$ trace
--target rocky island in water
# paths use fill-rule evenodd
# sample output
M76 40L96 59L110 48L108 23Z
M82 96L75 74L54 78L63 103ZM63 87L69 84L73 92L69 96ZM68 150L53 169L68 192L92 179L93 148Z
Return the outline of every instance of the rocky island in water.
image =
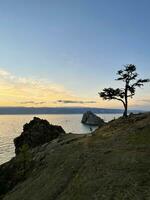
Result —
M0 166L0 199L7 200L93 200L120 200L124 199L139 200L150 199L150 160L149 156L150 148L150 113L145 113L141 114L132 114L126 118L121 117L104 124L91 134L66 134L62 127L49 124L46 120L35 118L28 124L24 125L22 134L14 140L16 156L6 163Z

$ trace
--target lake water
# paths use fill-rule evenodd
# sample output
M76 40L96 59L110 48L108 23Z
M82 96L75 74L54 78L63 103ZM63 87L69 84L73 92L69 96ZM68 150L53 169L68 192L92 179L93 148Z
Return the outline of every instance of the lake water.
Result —
M21 134L22 130L24 124L27 123L35 117L35 115L4 115L0 115L0 164L1 164L9 160L15 155L14 150L14 148L13 139ZM82 124L81 122L82 116L81 114L57 115L59 114L55 115L36 115L36 116L41 118L43 119L47 119L51 124L60 125L61 125L68 134L70 132L75 133L89 133L90 131L90 127ZM109 121L120 116L120 114L100 114L99 116L103 118L105 121ZM93 131L95 128L97 127L93 127Z

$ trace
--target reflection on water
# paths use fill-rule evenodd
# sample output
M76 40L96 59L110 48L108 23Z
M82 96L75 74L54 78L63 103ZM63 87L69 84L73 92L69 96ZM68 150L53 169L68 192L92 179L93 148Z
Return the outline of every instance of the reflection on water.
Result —
M31 120L35 115L0 115L0 164L5 162L7 161L14 156L14 148L13 139L19 135L22 131L23 125ZM91 132L90 126L86 126L82 124L81 123L82 114L76 115L78 114L75 115L36 115L38 117L45 119L47 119L51 124L60 125L64 128L67 133L69 132L76 133L87 133ZM115 117L116 118L120 116L120 114L100 114L99 116L103 118L105 121L109 121ZM97 127L93 127L92 130L93 130Z

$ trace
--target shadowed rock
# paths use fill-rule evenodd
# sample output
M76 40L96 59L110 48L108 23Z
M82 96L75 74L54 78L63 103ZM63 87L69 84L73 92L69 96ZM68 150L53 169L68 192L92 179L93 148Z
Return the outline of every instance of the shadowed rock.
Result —
M19 153L19 149L23 146L22 145L26 144L30 147L28 148L33 148L35 147L51 141L51 140L55 139L61 135L66 133L65 132L64 129L60 126L52 125L46 120L45 120L35 117L33 120L28 123L24 125L23 130L23 131L20 136L14 139L15 149L16 154Z
M87 112L83 114L82 121L80 121L84 124L94 126L99 126L100 127L104 125L105 124L104 120L99 117L90 111L87 111Z

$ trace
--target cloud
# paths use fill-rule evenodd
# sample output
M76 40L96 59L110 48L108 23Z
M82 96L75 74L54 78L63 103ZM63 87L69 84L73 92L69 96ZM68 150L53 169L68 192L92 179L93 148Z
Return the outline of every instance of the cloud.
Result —
M18 106L22 105L27 106L35 106L33 105L40 106L41 104L44 106L56 106L57 103L60 103L62 107L63 106L71 104L78 105L76 106L83 105L88 105L92 104L92 105L96 104L95 98L93 102L87 98L83 98L76 96L73 92L58 84L52 83L50 81L36 78L26 77L19 77L14 75L9 72L4 70L5 69L0 69L0 106Z
M150 98L148 99L140 99L139 101L150 104Z
M95 101L83 101L69 100L57 100L56 103L60 103L69 104L92 104L97 102Z
M0 69L0 76L5 77L11 76L10 75L10 73L2 69Z
M24 77L19 77L12 74L2 69L0 69L0 106L6 105L15 106L20 104L23 105L30 105L28 104L38 105L42 104L48 106L49 106L50 101L55 101L60 98L73 98L73 93L66 89L61 85L52 83L50 81L32 78Z
M47 103L44 101L39 102L31 101L22 101L24 102L20 102L20 104L28 104L41 105Z
M62 85L53 83L47 80L39 79L40 78L23 77L19 77L3 69L0 69L0 106L33 106L40 107L41 105L44 107L54 107L58 105L59 106L72 106L70 105L79 106L84 106L95 107L118 108L122 108L122 104L120 102L116 101L103 101L99 96L95 94L95 98L81 97L76 95L71 91L67 89ZM130 100L129 105L130 106L132 107L136 105L138 100L138 108L140 105L140 107L145 106L150 107L150 97L149 95L147 96L142 96L140 100L140 96L137 100Z

